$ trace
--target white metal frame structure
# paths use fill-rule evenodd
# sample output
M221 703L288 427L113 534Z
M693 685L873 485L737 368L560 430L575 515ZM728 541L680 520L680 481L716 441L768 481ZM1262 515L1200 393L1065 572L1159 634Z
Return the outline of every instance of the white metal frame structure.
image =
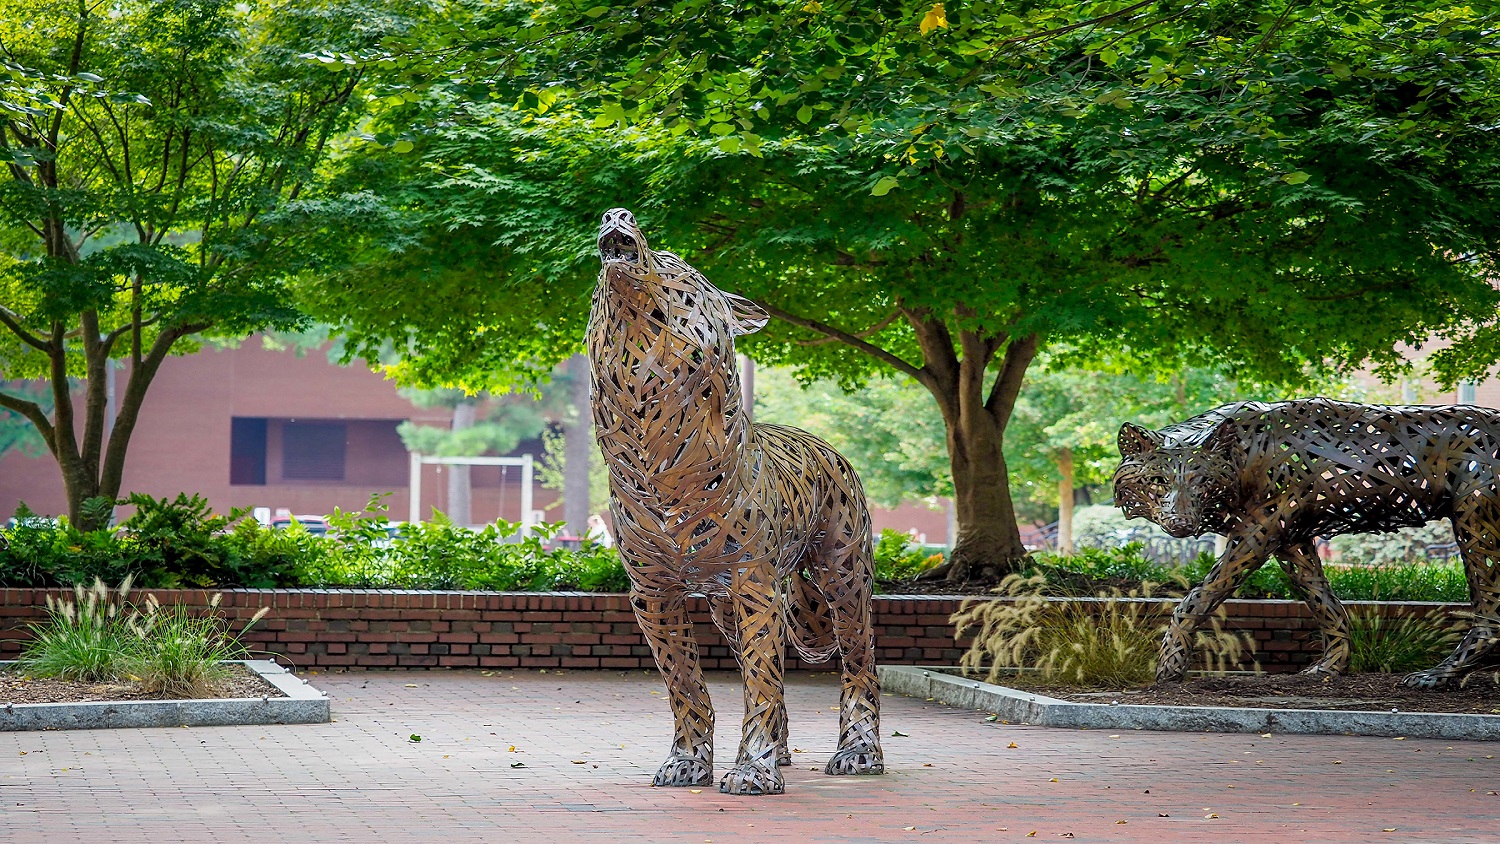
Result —
M421 522L421 468L425 464L498 466L520 466L522 471L521 511L521 536L526 536L533 525L533 503L534 459L532 455L524 455L520 457L448 457L424 455L410 451L410 480L409 487L410 497L409 522Z

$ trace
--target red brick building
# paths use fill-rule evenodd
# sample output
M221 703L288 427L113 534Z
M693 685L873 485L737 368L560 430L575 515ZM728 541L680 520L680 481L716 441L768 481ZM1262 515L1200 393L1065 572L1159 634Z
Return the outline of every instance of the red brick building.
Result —
M360 509L375 492L392 492L387 501L392 519L405 519L408 511L409 460L396 426L406 420L445 427L451 423L451 410L417 407L399 394L395 385L362 365L334 366L323 352L298 353L268 350L257 336L232 349L210 349L165 361L149 391L129 448L121 492L142 492L161 497L183 492L203 494L218 511L238 507L265 507L300 514L324 514L335 508ZM32 458L13 452L0 459L0 514L9 515L21 501L45 515L67 512L60 475L51 456ZM521 521L519 470L476 466L471 471L473 519ZM438 466L426 466L422 484L423 513L446 509L447 486ZM554 501L555 493L536 487L535 509ZM540 442L532 439L517 450L540 457Z

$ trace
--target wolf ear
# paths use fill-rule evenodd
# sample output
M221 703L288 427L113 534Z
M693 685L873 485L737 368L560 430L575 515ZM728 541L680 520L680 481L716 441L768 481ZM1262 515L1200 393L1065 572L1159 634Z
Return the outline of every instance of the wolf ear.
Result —
M770 319L769 314L762 308L750 300L732 293L725 292L725 296L732 309L732 328L736 337L753 333L764 327Z
M1240 432L1235 422L1230 419L1225 419L1217 425L1204 442L1203 449L1210 452L1219 453L1232 458L1239 446L1239 436Z
M1154 432L1128 422L1123 424L1119 432L1117 440L1119 450L1123 458L1127 459L1151 452L1160 446L1162 441L1159 435Z

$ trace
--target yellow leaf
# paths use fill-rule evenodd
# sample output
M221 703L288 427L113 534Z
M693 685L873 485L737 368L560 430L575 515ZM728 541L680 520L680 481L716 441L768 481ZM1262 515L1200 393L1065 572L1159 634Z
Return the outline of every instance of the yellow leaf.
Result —
M1008 749L1018 749L1018 745L1014 742L1010 742L1008 746Z
M1054 783L1059 782L1058 778L1054 777L1049 780L1049 781Z
M1397 828L1384 828L1383 827L1382 832L1395 832Z
M1204 815L1205 819L1215 819L1219 817L1216 813L1211 813Z
M939 2L934 4L919 24L919 30L922 35L926 35L938 28L947 28L947 22L943 4Z
M702 793L702 789L690 789L690 793L697 794Z
M1034 830L1029 832L1028 832L1025 837L1036 837L1038 831Z
M572 763L578 765L586 764L586 760L572 760Z

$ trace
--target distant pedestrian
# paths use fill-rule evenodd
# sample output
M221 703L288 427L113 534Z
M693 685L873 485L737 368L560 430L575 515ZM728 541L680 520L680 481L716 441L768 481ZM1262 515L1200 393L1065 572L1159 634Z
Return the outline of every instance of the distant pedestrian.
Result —
M586 538L605 547L613 547L614 541L601 515L593 514L588 516Z

